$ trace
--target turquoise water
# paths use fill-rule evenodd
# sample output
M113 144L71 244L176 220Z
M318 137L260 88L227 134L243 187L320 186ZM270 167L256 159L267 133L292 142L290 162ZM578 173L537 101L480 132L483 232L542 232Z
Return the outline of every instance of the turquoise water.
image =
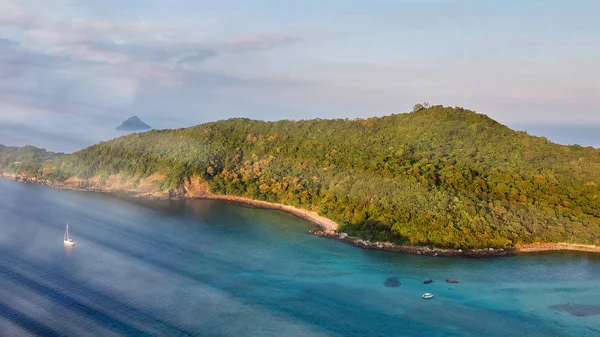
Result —
M313 224L282 212L252 208L220 201L155 201L118 198L101 194L58 190L2 180L0 186L0 336L44 335L49 336L125 335L296 336L328 335L385 336L600 336L600 256L580 253L548 253L496 259L434 258L363 250L306 234ZM70 250L62 245L65 222L70 222L72 235L78 244ZM385 279L396 276L401 282L400 287L384 287ZM446 277L460 278L461 284L451 285L443 282ZM435 299L421 300L423 292L435 292ZM427 286L421 282L428 277L435 280Z

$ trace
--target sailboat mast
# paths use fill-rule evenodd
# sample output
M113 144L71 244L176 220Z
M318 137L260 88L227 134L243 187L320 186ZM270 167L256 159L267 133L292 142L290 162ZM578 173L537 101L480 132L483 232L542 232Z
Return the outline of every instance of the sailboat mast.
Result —
M66 227L66 228L64 240L67 241L69 240L69 236L68 229L69 226L67 222Z

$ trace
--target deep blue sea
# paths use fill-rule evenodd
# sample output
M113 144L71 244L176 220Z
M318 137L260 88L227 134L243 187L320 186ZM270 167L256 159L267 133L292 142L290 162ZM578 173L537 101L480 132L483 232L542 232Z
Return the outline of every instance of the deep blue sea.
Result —
M104 194L58 190L0 180L0 336L314 336L600 336L600 255L578 253L549 253L490 259L426 257L364 250L307 234L313 224L282 212L248 207L221 201L156 201L120 198ZM67 221L77 245L66 250L62 240ZM397 277L401 284L397 287L385 287L384 282L391 277ZM443 282L448 277L460 279L461 283L452 285ZM421 299L423 292L436 293L432 300ZM427 277L435 281L431 284L422 284Z

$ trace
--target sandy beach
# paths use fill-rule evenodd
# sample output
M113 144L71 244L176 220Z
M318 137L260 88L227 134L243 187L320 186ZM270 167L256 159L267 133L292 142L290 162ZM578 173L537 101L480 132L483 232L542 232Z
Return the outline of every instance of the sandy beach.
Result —
M339 224L329 219L319 215L317 213L291 206L246 198L242 197L222 195L205 195L207 196L193 197L192 198L200 199L223 200L242 203L258 207L284 211L295 215L299 217L310 221L316 224L326 231L337 230Z
M600 253L600 246L587 245L564 243L537 243L539 244L519 245L515 246L515 251L518 253L528 253L550 251L576 251L587 252Z
M46 181L41 181L20 176L2 173L0 177L25 183L31 183L44 185L55 188L116 194L137 198L164 199L205 199L230 201L267 209L281 210L312 222L321 227L323 231L311 231L311 234L352 244L360 248L391 251L422 255L443 256L501 256L550 251L575 251L600 253L600 246L564 243L542 243L523 245L518 245L510 249L492 249L488 248L468 250L435 248L426 250L426 247L400 246L390 243L373 243L357 238L345 236L337 232L338 224L334 221L311 211L291 206L236 196L211 194L205 186L186 186L186 192L177 194L170 197L168 192L158 192L151 193L147 190L136 189L123 186L99 186L83 188L80 183L57 183Z

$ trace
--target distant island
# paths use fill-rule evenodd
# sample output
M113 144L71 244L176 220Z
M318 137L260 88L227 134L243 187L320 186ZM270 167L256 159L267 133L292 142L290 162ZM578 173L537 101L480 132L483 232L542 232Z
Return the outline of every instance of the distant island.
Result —
M118 131L141 131L151 129L152 127L143 122L140 118L136 116L132 116L119 125L116 129Z
M239 118L204 124L184 129L153 131L128 135L95 145L69 155L29 156L30 149L21 153L0 148L0 170L6 175L25 177L29 181L66 188L124 192L138 196L179 198L186 197L217 197L232 200L274 203L328 219L338 226L336 237L345 240L346 235L356 237L355 244L378 248L388 245L449 249L453 252L491 248L495 251L535 244L538 250L564 246L542 244L563 243L583 245L593 250L600 245L600 148L556 145L546 139L514 131L484 115L461 108L429 106L410 113L396 114L379 118L263 122ZM438 252L429 248L423 251Z

